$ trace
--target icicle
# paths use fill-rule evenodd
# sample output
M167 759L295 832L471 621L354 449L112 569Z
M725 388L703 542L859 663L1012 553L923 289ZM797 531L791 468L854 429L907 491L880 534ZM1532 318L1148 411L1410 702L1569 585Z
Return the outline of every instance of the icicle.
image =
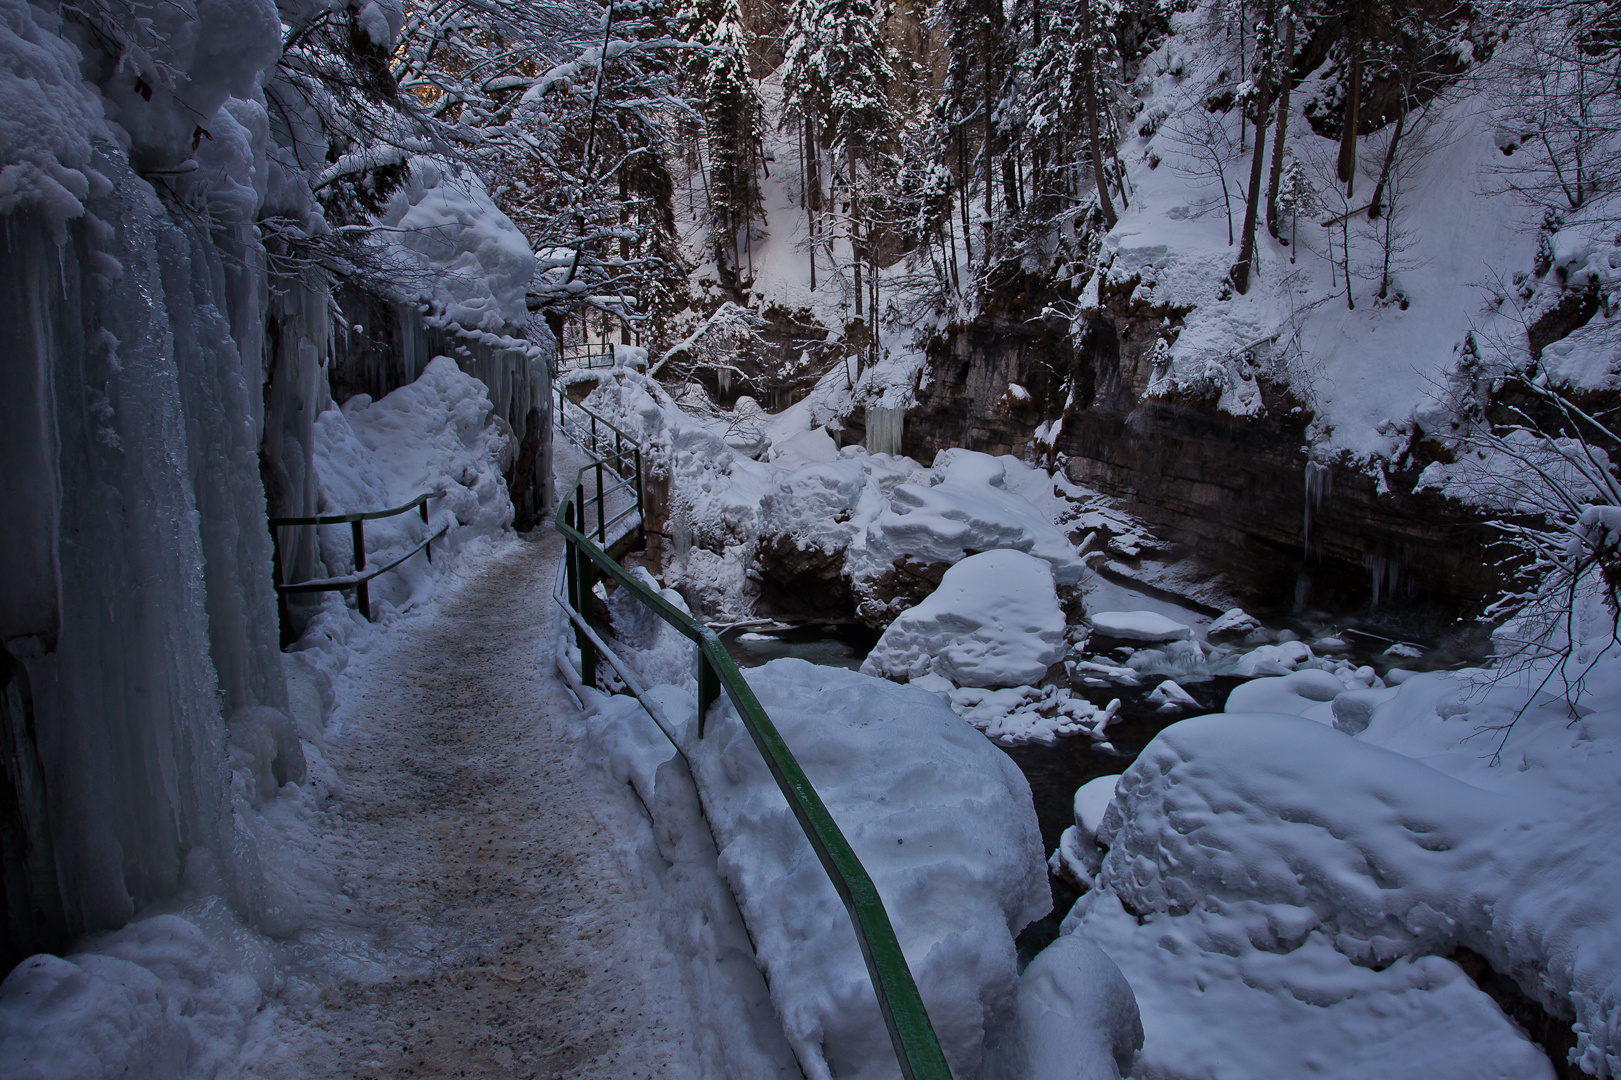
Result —
M1380 554L1370 552L1364 554L1364 564L1370 573L1372 597L1371 609L1377 609L1382 599L1394 595L1399 582L1400 565L1397 561Z
M864 444L869 453L900 454L903 436L905 409L869 406L866 411L866 432Z
M1330 466L1311 460L1306 463L1304 476L1305 498L1303 528L1303 556L1309 558L1311 551L1311 532L1315 511L1320 508L1322 500L1331 493L1332 474Z

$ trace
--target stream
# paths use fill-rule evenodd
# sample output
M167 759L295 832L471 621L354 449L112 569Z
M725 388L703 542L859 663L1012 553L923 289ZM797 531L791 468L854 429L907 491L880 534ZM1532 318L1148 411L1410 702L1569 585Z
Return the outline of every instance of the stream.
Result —
M1084 735L1060 737L1051 743L998 744L1019 767L1029 783L1045 855L1052 855L1063 831L1074 823L1073 798L1078 787L1097 777L1121 774L1163 729L1188 717L1222 710L1232 689L1254 677L1171 672L1145 676L1139 686L1076 687L1074 692L1101 706L1118 697L1122 707L1107 729L1108 742L1102 744ZM1293 613L1255 611L1266 632L1245 645L1302 639L1325 658L1372 666L1381 677L1394 666L1417 672L1480 663L1487 653L1485 636L1469 627L1420 622L1397 611L1338 616L1320 612ZM881 635L861 624L828 622L736 626L721 632L721 639L741 667L755 667L784 656L824 665L857 670ZM1203 630L1211 617L1189 607L1093 576L1086 589L1087 611L1122 610L1154 611ZM1080 894L1067 882L1052 876L1053 911L1025 928L1016 939L1020 968L1057 937L1061 922ZM1147 698L1162 678L1173 678L1197 703L1196 707L1165 710ZM1422 643L1419 656L1390 657L1383 651L1398 641ZM1088 658L1123 665L1134 649L1127 646ZM1340 644L1319 649L1326 638Z

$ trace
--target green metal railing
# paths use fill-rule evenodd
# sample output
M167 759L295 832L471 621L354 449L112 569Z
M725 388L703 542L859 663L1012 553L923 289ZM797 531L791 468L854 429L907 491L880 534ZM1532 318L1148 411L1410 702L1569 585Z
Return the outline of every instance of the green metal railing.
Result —
M902 1074L909 1080L950 1080L951 1074L887 914L873 882L802 769L714 631L637 580L610 555L607 547L626 538L609 533L612 525L634 512L639 515L628 533L639 533L643 503L640 447L627 459L622 443L631 437L578 404L574 409L593 419L592 447L613 434L617 484L605 487L605 463L595 450L561 428L596 460L578 470L573 489L559 510L554 526L565 539L563 600L580 650L580 679L587 687L595 684L599 648L620 672L628 675L593 627L593 590L599 571L698 646L698 737L702 739L707 712L723 693L730 699L850 916ZM607 497L626 483L634 484L636 497L634 508L609 519ZM590 504L596 504L596 528L591 528ZM594 480L595 493L587 499L587 478Z
M610 368L614 365L614 343L604 341L574 345L567 345L559 348L559 366L563 368L578 368L582 367L587 369Z
M357 611L370 621L369 581L396 567L419 551L424 551L430 564L432 560L431 543L446 534L449 522L403 554L386 564L367 570L363 522L396 516L417 509L425 526L429 525L427 500L445 496L444 490L425 492L402 506L384 510L301 517L281 517L267 519L273 545L273 583L278 599L283 648L289 645L292 628L286 606L286 596L292 594L355 589ZM285 582L279 529L283 527L346 524L350 524L352 533L354 573L293 583Z

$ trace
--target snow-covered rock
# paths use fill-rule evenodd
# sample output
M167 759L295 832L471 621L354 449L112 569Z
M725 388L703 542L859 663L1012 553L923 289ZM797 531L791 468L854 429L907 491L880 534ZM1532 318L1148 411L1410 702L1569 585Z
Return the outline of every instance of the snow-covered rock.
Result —
M1260 628L1261 623L1242 609L1234 607L1228 610L1210 624L1206 631L1207 636L1211 641L1224 637L1240 637Z
M1088 614L1088 618L1098 635L1130 641L1159 642L1182 640L1190 637L1191 629L1186 625L1159 613L1150 611L1102 611Z
M1147 700L1159 706L1161 711L1181 710L1198 706L1198 702L1177 683L1172 680L1164 680L1149 693Z
M1184 721L1163 731L1122 777L1099 836L1109 849L1096 888L1070 914L1065 930L1088 935L1119 964L1136 990L1146 1028L1143 1075L1212 1075L1208 1062L1223 1061L1233 1076L1313 1073L1348 1077L1374 1071L1394 1077L1551 1077L1547 1061L1454 964L1440 958L1468 947L1556 1016L1575 1008L1578 1060L1595 1075L1615 1075L1621 977L1621 915L1613 902L1621 864L1583 832L1616 810L1612 767L1621 750L1621 711L1597 712L1573 724L1564 701L1527 697L1535 684L1441 673L1410 677L1398 687L1342 691L1368 718L1356 739L1302 717L1236 712ZM1332 673L1308 670L1264 682L1257 694L1330 695ZM1493 766L1486 742L1501 741L1505 768ZM1601 680L1607 707L1621 694Z
M1041 559L1014 550L995 550L967 557L947 570L938 588L918 605L897 616L862 665L863 673L903 680L933 672L964 686L993 688L1036 684L1063 655L1065 620L1055 591L1051 566Z
M1100 829L1121 777L1117 774L1094 778L1078 788L1073 798L1074 823L1095 839Z
M827 554L842 553L864 536L868 524L884 510L886 503L878 484L864 470L860 461L845 458L810 464L786 474L761 500L760 534L762 538L785 537L802 550L814 547Z
M950 691L948 696L953 710L995 742L1004 745L1038 742L1050 745L1061 736L1084 733L1100 739L1103 729L1119 710L1119 698L1101 710L1088 700L1074 695L1066 687L1047 685L1042 687L1016 686L1000 689L967 687Z
M1084 566L1064 532L1027 499L1005 488L1005 462L989 455L961 450L933 470L938 479L931 487L907 482L894 486L890 506L868 526L862 547L852 553L847 566L865 620L880 622L897 607L881 595L883 578L894 574L898 563L954 565L972 553L1003 549L1021 551L1047 562L1058 586L1074 586L1080 579Z
M1227 699L1226 710L1230 712L1280 713L1300 716L1323 723L1333 723L1332 701L1347 690L1342 680L1329 671L1308 668L1285 675L1255 678L1234 688Z
M1313 660L1313 654L1309 646L1299 641L1286 641L1275 644L1259 646L1237 657L1231 664L1233 673L1248 677L1286 674L1293 671L1301 664Z
M1115 1080L1129 1073L1143 1041L1143 1028L1133 990L1124 976L1103 951L1079 934L1060 937L1032 960L1019 980L1016 1028L994 1049L985 1075L990 1080Z

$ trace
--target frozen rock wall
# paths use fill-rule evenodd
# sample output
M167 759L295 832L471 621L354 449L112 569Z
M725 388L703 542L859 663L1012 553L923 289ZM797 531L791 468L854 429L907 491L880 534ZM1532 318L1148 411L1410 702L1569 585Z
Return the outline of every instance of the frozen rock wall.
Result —
M297 921L260 865L254 807L306 773L282 671L267 516L315 514L321 495L314 463L316 417L332 405L332 358L337 340L356 333L310 245L331 236L306 171L323 163L326 133L307 96L276 65L285 29L329 12L302 0L180 0L146 8L113 2L67 7L0 0L0 494L8 515L0 549L6 575L0 594L0 867L0 971L33 951L62 949L75 935L116 926L185 882L224 891L235 910L261 931L290 933ZM488 296L431 293L398 314L419 343L429 322L491 390L496 408L525 422L526 485L538 494L546 434L544 358L524 339L523 280L533 257L473 182L461 204L446 202L444 176L425 166L400 218L436 212L435 234L449 249L418 252L420 267L442 284L441 262L492 275ZM288 538L288 573L312 577L320 558L313 528ZM433 344L407 356L400 383L414 379L440 349Z
M6 645L24 673L34 745L10 745L8 759L36 755L41 790L16 814L51 840L62 931L73 933L114 926L177 885L190 860L209 852L239 908L265 926L277 923L276 906L256 872L254 851L235 836L226 750L234 715L261 708L278 717L268 766L280 782L302 779L305 765L285 707L257 452L263 411L257 337L240 348L227 313L252 303L231 290L263 284L226 274L220 239L174 221L122 159L101 154L94 163L112 189L87 199L83 217L67 225L64 245L51 243L46 222L13 219L3 238L3 348L9 363L49 378L38 387L36 422L24 433L32 471L8 476L7 483L55 491L54 500L18 496L29 515L9 527L41 538L36 555L54 589L37 589L35 622L8 625ZM49 944L34 935L54 923L40 911L7 911L13 954ZM37 599L51 606L42 621Z

